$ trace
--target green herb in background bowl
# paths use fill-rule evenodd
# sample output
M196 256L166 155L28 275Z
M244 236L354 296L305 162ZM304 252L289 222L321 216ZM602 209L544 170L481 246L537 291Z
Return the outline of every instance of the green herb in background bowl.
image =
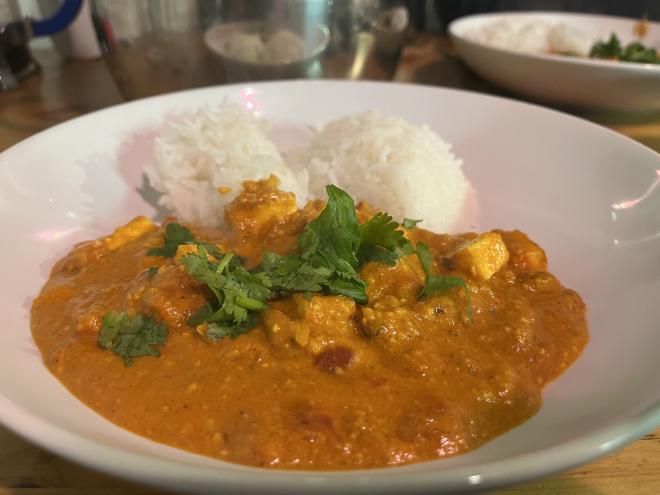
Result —
M640 42L632 42L623 47L619 39L615 33L612 33L607 41L599 41L594 44L589 54L590 58L616 60L629 62L659 64L660 60L656 49L652 47L646 47Z

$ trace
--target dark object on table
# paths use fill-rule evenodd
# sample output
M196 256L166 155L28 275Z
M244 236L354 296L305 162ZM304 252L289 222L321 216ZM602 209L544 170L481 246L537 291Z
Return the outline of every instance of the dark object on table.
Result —
M0 91L12 89L16 87L20 81L37 72L39 67L33 60L27 45L27 40L29 36L26 32L26 28L23 22L18 22L0 26Z
M39 21L35 21L31 19L18 19L14 21L0 26L0 90L7 90L15 88L21 80L38 71L38 66L32 58L27 44L30 39L34 37L51 35L65 29L77 16L82 4L82 0L65 0L59 10L52 16Z

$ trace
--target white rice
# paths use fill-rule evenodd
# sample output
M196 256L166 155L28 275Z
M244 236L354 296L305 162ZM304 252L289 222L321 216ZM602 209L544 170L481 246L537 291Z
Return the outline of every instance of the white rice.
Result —
M438 232L452 231L463 208L468 185L461 169L461 162L452 154L450 145L444 141L426 125L417 126L397 117L383 115L378 112L372 111L350 116L326 125L316 137L307 153L306 164L309 174L310 196L315 197L325 197L325 186L331 183L346 190L354 197L386 211L400 222L403 218L422 219L421 227Z
M499 48L529 53L568 53L581 56L588 56L591 47L595 41L595 37L573 26L563 23L553 23L542 20L526 21L504 19L487 24L467 34L473 40Z
M464 205L468 184L461 170L461 161L454 157L449 144L445 142L427 126L413 125L398 117L386 116L374 111L354 115L329 123L314 136L310 146L297 154L298 159L287 166L275 145L267 136L263 122L236 106L224 104L216 111L202 110L193 117L171 127L156 143L154 161L146 170L152 186L163 193L161 203L174 211L181 221L222 226L224 206L240 192L241 181L263 179L274 173L281 179L281 189L294 192L301 206L307 199L326 198L325 186L332 183L346 190L357 200L386 211L399 221L404 218L423 219L421 227L438 232L451 231L456 225ZM231 187L231 193L222 195L216 190L222 186Z
M204 108L190 117L171 125L155 142L153 163L146 165L145 171L152 187L162 193L160 204L174 211L180 221L186 222L220 226L224 224L224 207L240 193L242 181L264 179L274 173L280 180L282 190L295 192L300 207L308 200L307 187L304 180L299 181L286 164L273 142L267 138L265 123L236 105L224 103L216 109ZM221 194L217 191L221 187L229 188L230 192Z

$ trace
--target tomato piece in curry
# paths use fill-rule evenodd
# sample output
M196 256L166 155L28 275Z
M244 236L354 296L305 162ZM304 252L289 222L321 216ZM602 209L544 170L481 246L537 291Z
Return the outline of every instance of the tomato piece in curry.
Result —
M79 399L112 422L147 438L203 455L247 465L284 469L337 470L383 467L436 459L467 452L529 419L540 409L543 387L562 373L579 355L588 340L585 306L578 293L566 288L548 271L545 252L520 231L440 235L416 228L405 230L408 240L428 244L435 272L463 277L469 286L472 317L468 319L466 294L458 288L419 299L425 275L415 255L402 256L394 267L370 261L359 274L367 283L368 304L362 306L343 296L296 294L271 301L255 328L239 336L210 343L186 323L207 299L204 287L177 264L177 259L147 255L149 250L162 244L163 228L139 217L107 237L78 245L56 265L32 309L32 332L48 369ZM244 191L226 210L227 230L188 225L195 237L244 257L248 266L256 266L264 249L284 254L295 250L297 237L324 206L315 201L298 211L292 194L279 192L271 181L247 182ZM157 357L141 357L131 367L96 342L105 314L111 310L148 315L167 326L169 334ZM366 205L357 206L361 222L372 213Z

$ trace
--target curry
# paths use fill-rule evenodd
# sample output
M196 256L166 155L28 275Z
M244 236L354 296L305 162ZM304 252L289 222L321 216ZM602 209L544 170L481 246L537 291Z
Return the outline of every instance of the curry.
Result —
M251 277L268 251L282 257L297 251L300 234L324 209L324 202L312 202L299 211L291 194L278 191L276 181L247 182L243 192L226 210L227 228L222 230L194 225L185 226L198 242L177 244L168 255L160 250L168 230L140 217L104 238L78 245L57 264L32 309L32 333L48 368L76 397L117 425L158 442L219 459L254 466L285 469L338 470L383 467L436 459L467 452L529 419L541 407L543 387L562 373L580 354L588 339L585 306L577 293L564 287L548 270L544 251L520 231L438 235L410 225L396 229L407 244L425 247L428 257L402 252L393 264L369 260L358 269L367 297L361 300L322 290L275 295L258 311L254 326L215 340L208 337L212 324L192 321L215 296L186 268L194 255L218 262L219 253L235 253ZM143 356L122 358L104 346L102 336L110 314L143 315L167 338ZM357 207L357 218L363 224L376 213L363 203ZM419 297L433 275L447 286Z

